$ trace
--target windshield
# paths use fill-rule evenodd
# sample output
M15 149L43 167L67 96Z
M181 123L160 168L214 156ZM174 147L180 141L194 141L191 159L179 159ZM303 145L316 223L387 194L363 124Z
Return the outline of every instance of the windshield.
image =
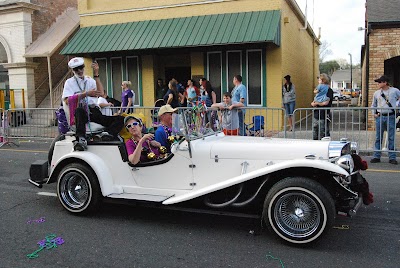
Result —
M174 114L173 119L172 134L176 136L185 136L187 139L192 140L215 134L215 133L220 131L219 126L217 111L215 110L211 110L203 104L192 107L178 109L178 114Z

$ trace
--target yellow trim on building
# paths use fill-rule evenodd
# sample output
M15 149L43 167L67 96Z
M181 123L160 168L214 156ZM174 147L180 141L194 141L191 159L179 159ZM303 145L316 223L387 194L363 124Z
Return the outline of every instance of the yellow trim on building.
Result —
M146 106L150 107L154 106L155 81L154 64L154 59L152 55L146 55L142 56L142 86L143 102L143 106Z

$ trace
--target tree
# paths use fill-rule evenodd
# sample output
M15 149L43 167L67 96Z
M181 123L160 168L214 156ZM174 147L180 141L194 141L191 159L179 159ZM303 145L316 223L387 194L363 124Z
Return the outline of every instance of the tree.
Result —
M338 59L336 59L336 61L339 65L341 67L339 68L343 70L346 69L350 69L350 65L346 59L342 58Z
M319 48L319 59L321 64L324 61L325 57L332 54L332 50L330 49L329 48L331 44L326 41L322 41L322 42Z
M335 70L340 69L340 66L336 60L332 60L332 61L323 62L319 64L320 73L325 73L331 76Z

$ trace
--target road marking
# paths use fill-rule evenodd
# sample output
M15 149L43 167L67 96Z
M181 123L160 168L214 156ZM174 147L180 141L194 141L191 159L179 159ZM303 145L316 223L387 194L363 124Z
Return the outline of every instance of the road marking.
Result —
M400 173L400 170L389 170L373 169L369 169L365 171L379 172L383 172L394 173Z
M10 149L0 149L0 151L6 151L21 152L25 152L40 153L48 153L48 151L34 150L26 150L20 149L22 150Z
M56 193L46 192L39 192L36 194L41 195L48 196L52 196L57 197L57 194Z

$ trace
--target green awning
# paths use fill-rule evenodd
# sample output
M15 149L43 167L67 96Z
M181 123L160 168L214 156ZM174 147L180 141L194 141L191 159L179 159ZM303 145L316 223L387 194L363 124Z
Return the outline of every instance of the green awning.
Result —
M168 19L142 21L108 25L81 28L61 52L61 54L77 54L103 52L122 51L152 49L193 47L236 44L261 43L271 42L279 46L280 44L280 10L273 10L271 11L264 11L210 15Z

